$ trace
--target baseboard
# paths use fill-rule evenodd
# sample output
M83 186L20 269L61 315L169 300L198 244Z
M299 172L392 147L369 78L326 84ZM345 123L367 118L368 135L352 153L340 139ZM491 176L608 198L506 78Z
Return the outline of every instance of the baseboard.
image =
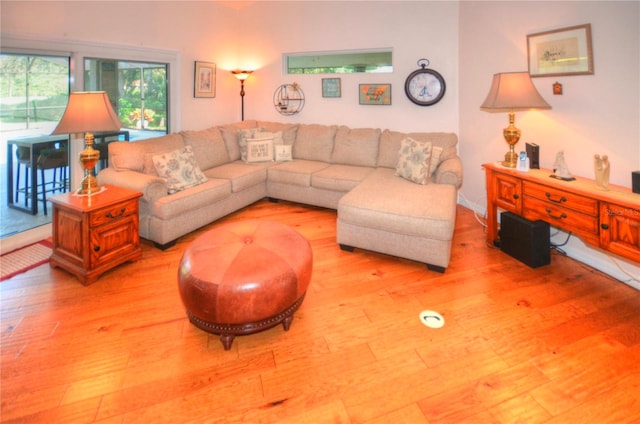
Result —
M571 236L567 244L561 247L562 251L569 257L587 265L612 277L640 291L640 267L638 264L614 255L602 250L585 245L577 236ZM469 201L463 196L458 196L458 204L474 211L479 216L486 217L486 206L481 206ZM558 230L552 227L551 232L553 235L551 239L551 243L556 245L563 244L567 239L567 233Z
M640 291L640 266L637 264L625 259L611 254L605 251L585 245L577 236L571 236L568 243L561 248L568 256L592 267ZM552 234L554 234L551 240L552 244L563 244L567 239L568 234L562 231L552 228Z
M0 239L0 254L3 254L48 238L52 236L52 226L49 222L49 224L39 226L30 230L24 231L12 236L6 238Z

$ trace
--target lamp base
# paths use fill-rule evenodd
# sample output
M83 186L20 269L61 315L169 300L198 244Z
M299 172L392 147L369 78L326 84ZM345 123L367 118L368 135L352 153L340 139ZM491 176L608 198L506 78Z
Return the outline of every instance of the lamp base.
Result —
M510 151L505 154L505 159L502 163L503 166L512 168L516 168L517 164L518 155L514 151Z
M97 180L94 175L86 175L81 182L81 186L77 189L76 193L82 195L94 194L101 191L101 187L98 185Z

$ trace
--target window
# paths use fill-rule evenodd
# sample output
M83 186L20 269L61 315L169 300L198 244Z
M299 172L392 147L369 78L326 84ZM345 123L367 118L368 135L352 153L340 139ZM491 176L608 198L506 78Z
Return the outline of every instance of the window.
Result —
M168 123L167 86L167 64L159 63L151 63L106 59L85 58L84 65L84 79L85 89L90 91L103 90L107 92L114 108L124 127L135 131L132 135L132 139L143 138L142 132L147 132L149 136L167 133Z
M300 53L289 53L284 55L285 74L330 74L353 73L389 73L393 72L392 58L392 49L380 49L378 50L340 51L328 52Z
M51 132L62 116L65 110L69 94L69 82L70 68L68 56L55 56L20 54L0 54L0 121L4 132L12 132L11 137L34 134L47 134Z

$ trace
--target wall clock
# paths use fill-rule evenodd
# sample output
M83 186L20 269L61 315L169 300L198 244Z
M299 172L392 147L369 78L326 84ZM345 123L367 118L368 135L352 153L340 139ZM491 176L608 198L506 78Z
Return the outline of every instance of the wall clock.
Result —
M430 106L439 102L444 96L446 89L445 81L441 74L432 69L428 69L429 59L421 59L417 62L420 68L411 73L407 78L405 84L405 92L408 98L414 103L420 106Z

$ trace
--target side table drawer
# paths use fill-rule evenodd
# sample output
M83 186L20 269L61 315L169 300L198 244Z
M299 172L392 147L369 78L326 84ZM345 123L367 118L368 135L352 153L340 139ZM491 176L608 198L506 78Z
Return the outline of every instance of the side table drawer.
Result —
M596 200L558 189L532 183L525 181L523 188L524 195L536 198L551 206L561 207L577 211L592 216L597 216L599 212L598 209L598 203Z
M597 236L599 231L598 226L598 215L593 216L543 200L538 199L533 197L525 196L523 200L524 217L530 220L536 220L540 219L549 223L549 224L569 231Z
M127 202L125 202L109 207L91 213L89 219L90 226L93 228L113 221L120 218L129 216L138 213L138 198Z

